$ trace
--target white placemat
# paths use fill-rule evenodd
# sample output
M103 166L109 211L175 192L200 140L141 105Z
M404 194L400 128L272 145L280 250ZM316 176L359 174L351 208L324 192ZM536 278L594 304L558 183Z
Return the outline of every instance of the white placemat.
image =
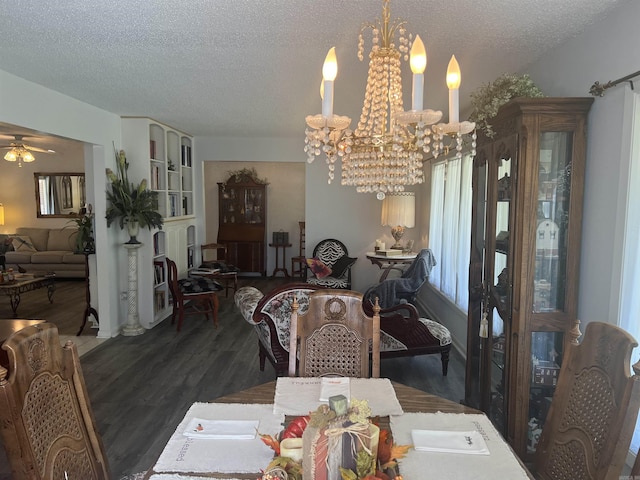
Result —
M150 476L150 480L201 480L205 477L198 476L199 477L192 476L188 476L177 474L154 474ZM235 478L231 478L219 479L215 477L206 477L206 478L210 480L240 480Z
M321 378L290 377L279 377L277 380L273 411L278 414L293 415L306 415L310 412L315 410L322 404L329 403L320 401L321 383ZM383 378L368 379L360 378L350 378L350 385L351 398L367 400L373 416L402 415L403 411L399 403L392 385L389 379Z
M272 405L195 403L190 408L165 447L153 470L158 473L175 472L186 472L253 473L265 468L273 457L274 452L262 442L258 435L255 439L229 440L193 438L184 436L185 429L194 418L213 420L259 420L258 432L273 435L283 429L284 415L274 414Z
M406 413L401 416L393 416L390 423L394 443L401 445L412 445L411 431L417 429L459 431L478 431L485 441L490 453L489 455L475 455L427 452L411 449L405 457L399 461L400 472L404 478L423 478L428 468L429 478L459 478L479 480L492 480L504 478L511 480L530 479L513 452L484 414L456 414L439 412L437 413Z

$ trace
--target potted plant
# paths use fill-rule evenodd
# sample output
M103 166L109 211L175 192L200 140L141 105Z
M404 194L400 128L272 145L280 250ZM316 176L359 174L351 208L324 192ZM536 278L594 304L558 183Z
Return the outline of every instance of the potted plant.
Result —
M91 204L89 205L86 213L70 221L76 224L77 228L77 232L75 250L76 253L83 253L90 254L95 253L95 240L93 236L93 217Z
M503 74L494 81L479 87L471 94L471 103L474 109L469 119L476 123L477 129L482 131L487 138L493 138L495 133L489 121L496 116L500 107L516 97L543 97L544 95L540 90L533 82L528 75Z
M136 238L139 227L156 228L162 228L163 219L158 210L158 193L147 188L147 182L145 178L136 186L128 180L128 163L123 149L116 153L117 174L107 168L107 175L111 183L111 188L107 192L108 206L106 210L107 227L117 220L122 230L126 225L131 238L127 243L133 244L140 243Z

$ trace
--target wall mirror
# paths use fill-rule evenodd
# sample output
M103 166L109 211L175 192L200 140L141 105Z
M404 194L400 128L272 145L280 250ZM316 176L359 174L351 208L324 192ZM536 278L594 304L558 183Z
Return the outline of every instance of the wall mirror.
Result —
M37 217L42 218L61 218L76 217L81 215L86 204L85 174L72 172L51 173L47 172L34 172Z

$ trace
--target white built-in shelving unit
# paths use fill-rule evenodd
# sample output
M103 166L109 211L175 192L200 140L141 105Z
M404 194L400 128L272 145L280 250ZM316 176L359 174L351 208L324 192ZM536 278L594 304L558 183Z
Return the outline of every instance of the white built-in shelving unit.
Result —
M196 240L196 226L194 196L193 140L190 135L148 118L126 117L122 119L122 142L129 164L129 176L133 182L146 178L149 188L158 193L158 209L164 220L163 229L150 231L143 229L139 238L144 243L139 252L138 296L140 323L147 328L154 326L170 314L172 301L168 287L166 257L176 262L179 277L185 276L195 260Z

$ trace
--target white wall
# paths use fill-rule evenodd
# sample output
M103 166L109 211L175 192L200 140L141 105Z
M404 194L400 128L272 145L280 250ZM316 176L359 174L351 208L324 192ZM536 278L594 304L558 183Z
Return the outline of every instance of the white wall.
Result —
M580 282L578 317L584 323L591 321L603 321L617 323L620 277L620 260L625 216L617 213L624 211L627 200L627 180L629 173L628 147L624 145L622 128L624 112L625 85L609 89L604 97L595 99L589 118ZM589 96L589 89L596 80L602 83L623 77L637 70L640 65L640 30L636 27L640 14L640 1L630 0L621 4L612 14L553 52L546 55L526 70L547 96ZM640 88L640 77L634 82Z
M86 143L85 152L85 171L87 175L87 200L94 205L95 217L96 256L97 274L92 274L91 284L101 293L93 302L99 313L100 325L98 336L109 337L117 335L119 330L119 319L117 313L118 298L117 294L118 262L113 261L115 252L123 249L115 243L113 231L107 229L103 214L106 210L106 198L104 194L94 194L104 191L106 183L105 166L113 167L112 143L120 144L120 118L116 115L58 93L0 70L0 122L16 125L80 141ZM34 195L31 188L28 194L29 198Z

